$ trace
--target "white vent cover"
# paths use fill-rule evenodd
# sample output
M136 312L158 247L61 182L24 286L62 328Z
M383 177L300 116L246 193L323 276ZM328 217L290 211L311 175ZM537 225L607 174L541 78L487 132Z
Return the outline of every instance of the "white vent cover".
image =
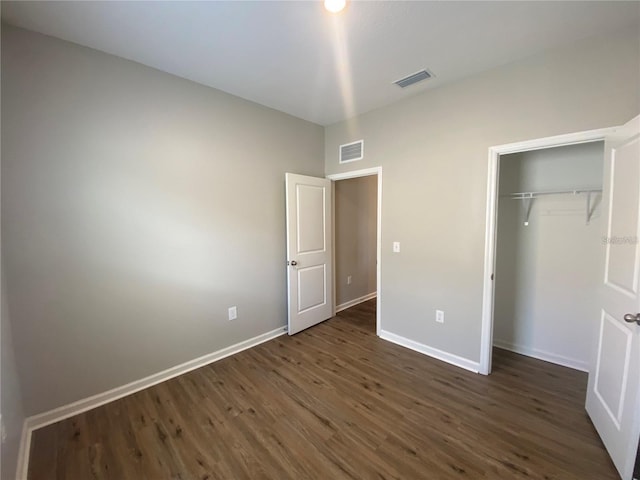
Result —
M394 82L393 83L401 87L401 88L405 88L409 86L432 77L430 73L425 70L420 71L415 73Z
M351 143L340 145L339 150L339 163L345 163L360 160L363 158L363 140L359 140Z

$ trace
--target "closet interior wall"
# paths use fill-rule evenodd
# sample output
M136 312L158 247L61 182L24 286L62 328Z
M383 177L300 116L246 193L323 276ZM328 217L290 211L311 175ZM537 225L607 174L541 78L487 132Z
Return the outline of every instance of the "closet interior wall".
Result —
M499 194L494 321L494 346L586 371L588 367L594 328L598 317L596 296L600 281L603 252L601 214L602 193L591 194L590 218L587 222L587 194L559 194L538 196L532 200L528 222L525 226L527 201L511 199L509 194L520 192L542 192L602 188L603 157L604 147L602 142L589 143L504 155L500 159Z

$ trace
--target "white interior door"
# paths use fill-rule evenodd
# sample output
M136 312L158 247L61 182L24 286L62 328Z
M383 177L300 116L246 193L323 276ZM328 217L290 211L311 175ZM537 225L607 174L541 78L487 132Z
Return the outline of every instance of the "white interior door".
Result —
M288 334L292 335L331 317L333 313L332 234L332 200L330 180L287 173L286 178L287 258L288 300Z
M640 248L638 242L640 222L640 117L636 117L605 141L605 162L603 211L608 212L603 240L605 252L604 276L600 299L600 315L594 353L590 370L586 403L586 408L616 467L624 480L631 480L640 434L640 319L640 297L639 290Z

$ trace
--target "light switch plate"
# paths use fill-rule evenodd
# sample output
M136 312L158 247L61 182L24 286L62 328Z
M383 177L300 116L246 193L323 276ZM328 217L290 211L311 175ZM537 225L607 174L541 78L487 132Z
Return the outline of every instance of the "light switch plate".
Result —
M394 241L393 244L393 252L395 253L399 253L400 251L400 242Z

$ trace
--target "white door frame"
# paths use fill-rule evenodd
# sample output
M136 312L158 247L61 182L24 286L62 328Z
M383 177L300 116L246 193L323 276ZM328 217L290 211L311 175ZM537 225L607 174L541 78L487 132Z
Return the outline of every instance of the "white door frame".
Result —
M381 329L381 256L382 222L382 166L328 175L325 177L333 182L341 180L374 175L377 175L377 236L376 257L377 261L376 270L376 300L377 304L376 313L376 335L380 337ZM336 281L335 277L336 273L335 260L335 247L334 250L333 268L334 274L334 316L335 314L336 299L335 290ZM333 220L335 225L335 200L333 206L334 211ZM334 237L335 235L335 227L334 229Z
M602 141L619 127L606 128L561 135L490 147L488 153L488 173L485 242L483 288L483 300L479 373L486 375L491 373L493 338L494 288L495 283L492 277L495 273L496 251L496 235L498 208L498 188L500 156L507 154L592 142Z

